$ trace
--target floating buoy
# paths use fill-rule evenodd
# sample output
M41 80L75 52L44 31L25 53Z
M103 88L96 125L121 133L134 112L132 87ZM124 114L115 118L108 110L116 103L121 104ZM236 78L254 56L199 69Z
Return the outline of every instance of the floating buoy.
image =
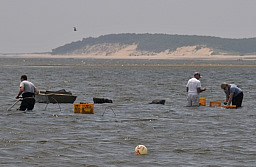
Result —
M136 155L141 154L144 155L142 154L147 154L147 150L146 146L143 145L139 145L135 147L135 154L138 154Z

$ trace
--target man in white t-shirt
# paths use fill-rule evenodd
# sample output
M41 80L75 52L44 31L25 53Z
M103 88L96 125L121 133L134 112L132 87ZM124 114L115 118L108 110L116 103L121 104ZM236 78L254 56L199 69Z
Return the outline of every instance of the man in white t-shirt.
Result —
M26 75L22 75L21 78L20 89L16 98L20 98L20 95L22 95L23 101L22 99L21 105L19 109L20 110L25 111L26 109L28 110L32 110L34 107L35 101L34 96L39 93L38 89L36 88L32 82L28 81L27 82L27 77Z
M187 106L199 106L199 93L201 93L201 92L206 90L206 88L202 88L201 86L201 82L199 80L201 77L199 72L195 72L194 75L194 77L188 80L188 82L186 86L188 94L187 99Z

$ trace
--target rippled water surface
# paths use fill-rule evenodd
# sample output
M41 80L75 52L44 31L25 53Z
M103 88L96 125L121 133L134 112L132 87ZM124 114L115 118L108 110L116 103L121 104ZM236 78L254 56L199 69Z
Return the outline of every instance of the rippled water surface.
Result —
M61 166L65 167L74 166L213 166L219 167L226 166L256 166L256 133L255 129L256 121L255 61L196 61L152 60L113 60L73 59L30 59L2 58L0 64L0 73L2 77L0 81L1 92L0 99L0 125L1 131L0 148L0 166L49 166L54 167ZM18 92L20 74L28 74L28 80L32 81L40 90L52 90L65 89L78 96L75 103L85 102L93 103L92 97L102 97L112 99L114 103L104 104L95 104L95 114L74 114L73 104L61 104L59 108L58 104L36 104L34 110L30 112L16 111L18 104L10 111L6 110L16 101L15 97ZM215 101L223 102L224 94L220 87L220 83L224 81L238 85L244 90L244 100L242 109L229 109L209 107L209 101ZM195 71L199 71L204 78L201 78L202 86L208 89L200 95L207 99L207 106L195 107L185 107L186 101L186 83ZM148 149L148 155L135 155L134 150L139 143L145 145ZM154 99L166 99L165 105L149 104ZM232 64L241 65L248 64L252 66L222 66Z

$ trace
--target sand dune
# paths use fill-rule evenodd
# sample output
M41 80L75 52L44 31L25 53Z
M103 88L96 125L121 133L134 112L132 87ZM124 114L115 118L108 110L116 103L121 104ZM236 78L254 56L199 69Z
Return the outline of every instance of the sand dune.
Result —
M131 45L123 46L118 49L115 48L114 51L110 51L106 49L107 51L102 50L98 51L94 49L90 48L86 48L91 51L87 53L75 53L67 55L62 55L40 54L0 54L0 57L25 58L77 58L81 59L84 58L107 59L187 59L218 60L223 60L227 59L232 60L256 60L256 55L246 55L242 56L236 55L221 54L217 55L212 55L213 51L209 48L199 48L198 50L197 46L188 46L179 48L174 51L171 51L167 50L163 52L159 53L148 52L144 51L140 51L136 50L137 46L138 45Z

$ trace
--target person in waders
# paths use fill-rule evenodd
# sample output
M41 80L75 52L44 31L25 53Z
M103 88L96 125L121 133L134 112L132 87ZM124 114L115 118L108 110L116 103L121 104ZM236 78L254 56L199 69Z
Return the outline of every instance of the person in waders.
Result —
M35 94L38 94L39 92L38 90L32 82L28 81L27 82L27 77L26 75L22 75L20 79L21 79L20 87L17 97L16 95L16 99L21 98L20 95L22 95L22 101L19 110L23 111L28 110L33 110L35 103Z

